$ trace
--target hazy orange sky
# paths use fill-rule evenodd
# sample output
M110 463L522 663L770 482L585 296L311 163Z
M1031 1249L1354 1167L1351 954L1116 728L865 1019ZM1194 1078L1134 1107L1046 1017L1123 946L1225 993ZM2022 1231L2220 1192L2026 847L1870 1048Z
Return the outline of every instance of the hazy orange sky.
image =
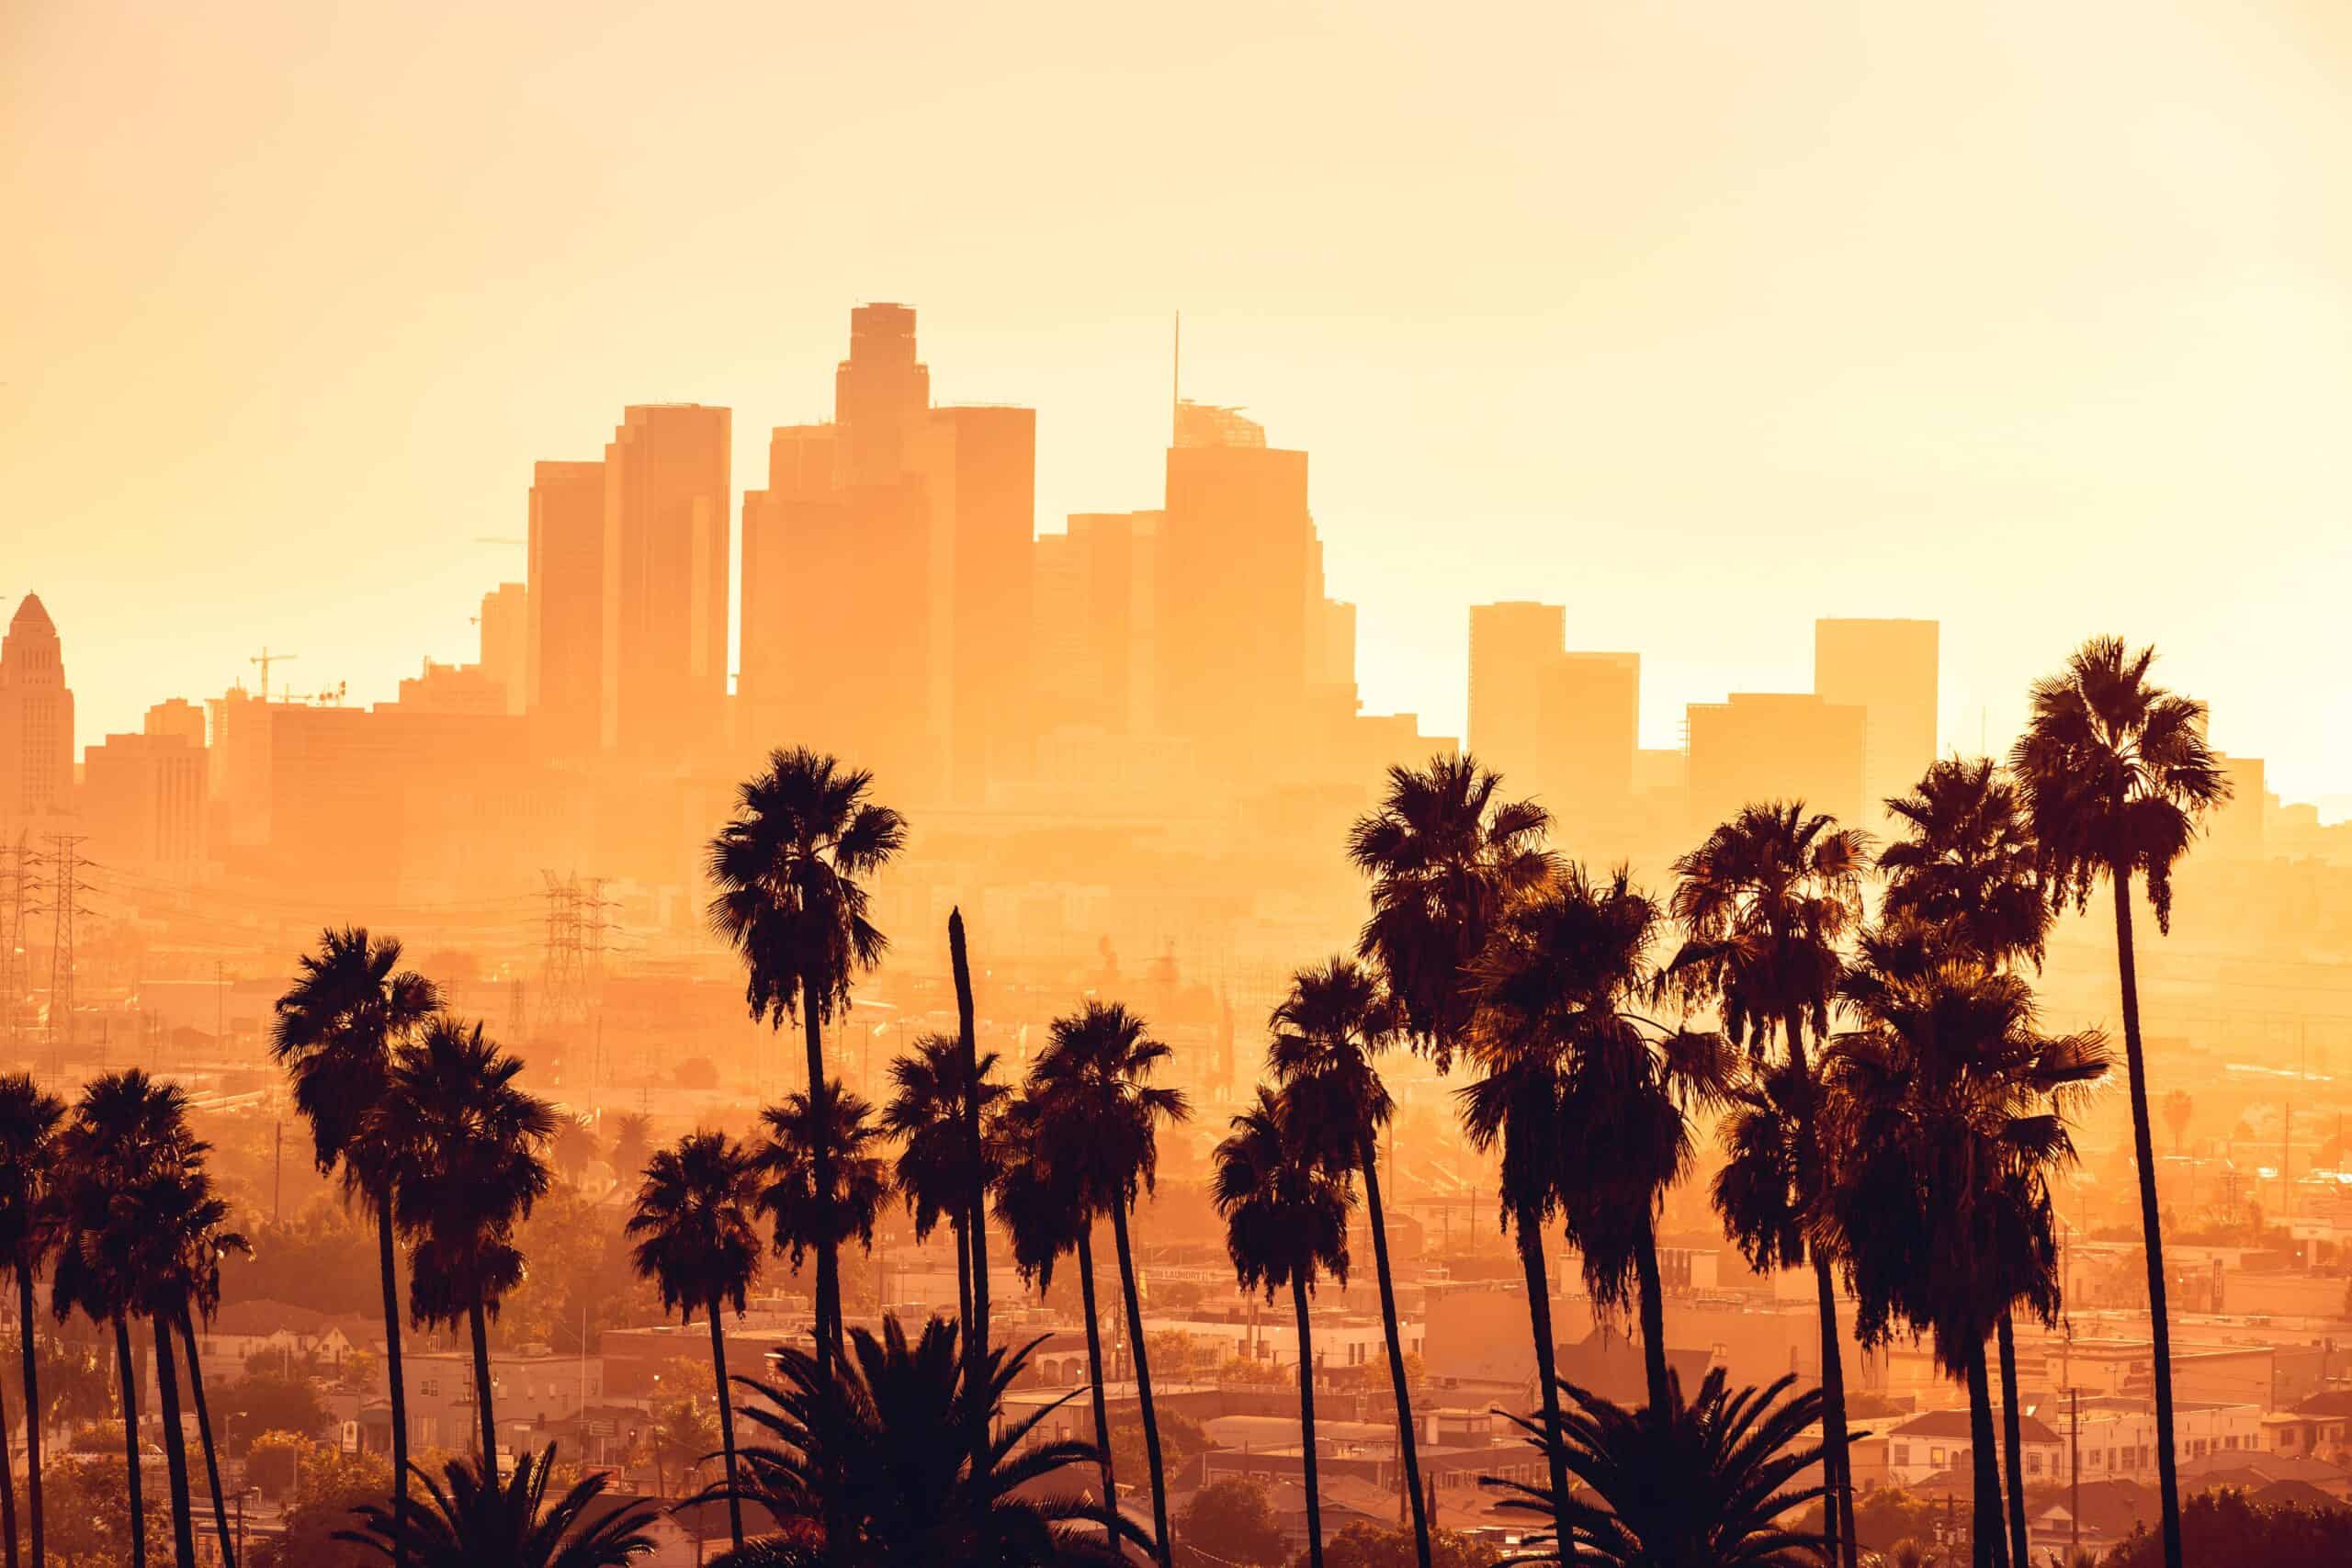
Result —
M353 5L0 0L0 592L38 589L60 620L86 744L164 695L217 694L263 645L300 651L292 683L381 700L423 656L470 657L474 600L524 559L525 491L534 458L595 457L625 402L692 399L735 409L737 486L760 483L769 425L826 415L853 302L912 302L939 400L1021 401L1039 409L1038 519L1157 504L1167 426L1169 312L1183 309L1187 392L1250 408L1278 445L1306 447L1332 592L1361 602L1365 702L1460 729L1468 602L1532 596L1567 604L1572 646L1642 649L1647 743L1674 744L1681 703L1806 682L1815 615L1917 615L1944 622L1946 743L2002 738L2031 677L2098 629L2161 642L2168 679L2211 700L2221 745L2266 757L2290 798L2352 792L2345 607L2352 581L2352 12L2338 0L1966 5L1589 3L1541 6Z

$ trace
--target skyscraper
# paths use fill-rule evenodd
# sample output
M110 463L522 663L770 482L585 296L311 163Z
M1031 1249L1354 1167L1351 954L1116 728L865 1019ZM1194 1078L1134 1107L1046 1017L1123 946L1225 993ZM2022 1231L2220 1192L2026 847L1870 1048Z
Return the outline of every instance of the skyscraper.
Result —
M1918 619L1820 619L1815 624L1815 691L1827 702L1862 707L1866 716L1866 752L1862 809L1854 825L1883 832L1887 818L1883 802L1909 794L1937 756L1939 683L1939 624Z
M836 480L841 447L839 426L830 423L778 427L772 431L767 487L744 493L738 693L744 741L758 751L797 744L834 750L843 744L843 713L854 699L854 682L828 678L825 672L854 645L856 615L847 598L862 570Z
M83 814L94 857L106 863L184 871L204 857L206 844L207 752L200 741L191 745L185 733L150 733L109 735L102 744L88 748L85 754Z
M525 712L530 626L526 583L505 582L483 596L478 615L480 663L488 678L506 693L505 712L515 715Z
M0 637L0 821L20 827L30 819L65 811L71 803L74 731L74 699L63 672L61 637L39 596L28 592L17 606L6 635Z
M1866 712L1860 705L1834 704L1815 694L1735 694L1723 703L1689 705L1687 783L1690 831L1702 834L1750 804L1802 801L1810 812L1827 812L1849 826L1861 820L1865 773Z
M1043 725L1090 728L1122 736L1149 734L1157 728L1154 624L1157 610L1156 550L1162 513L1072 513L1064 534L1043 536L1035 541L1035 658Z
M1572 843L1587 833L1600 836L1611 851L1623 850L1616 839L1633 801L1634 760L1638 749L1640 657L1636 652L1571 651L1555 656L1539 699L1541 788L1546 803Z
M1547 795L1557 770L1549 752L1544 720L1545 694L1559 685L1565 639L1565 607L1524 601L1473 605L1469 611L1468 745L1480 763L1503 775L1510 798Z
M931 400L928 367L916 359L916 311L901 303L876 302L852 310L850 356L836 368L836 421L844 434L840 483L849 486L888 484L898 480L910 469L910 444L925 421Z
M949 795L966 804L980 801L990 780L1013 777L1027 769L1035 727L1028 629L1031 624L1031 552L1035 538L1035 412L1030 409L1006 406L959 406L933 409L914 448L930 510L931 701L935 728L946 739Z
M631 406L605 450L603 530L601 739L605 749L661 766L705 756L722 735L728 681L728 626L731 513L729 410L693 404Z
M540 749L548 755L580 757L596 750L601 724L605 469L602 462L537 462L529 499L528 579L526 589L526 711L535 717Z

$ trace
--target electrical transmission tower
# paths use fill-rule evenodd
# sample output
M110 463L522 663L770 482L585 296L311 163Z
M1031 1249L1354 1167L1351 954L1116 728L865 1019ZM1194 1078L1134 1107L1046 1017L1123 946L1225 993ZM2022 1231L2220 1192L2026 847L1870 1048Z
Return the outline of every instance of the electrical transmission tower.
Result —
M51 850L46 861L53 871L48 908L52 918L51 971L45 1039L52 1058L52 1070L62 1077L73 1043L74 998L75 916L94 913L79 905L79 896L94 886L80 877L94 863L80 853L80 846L88 840L85 835L55 833L46 836ZM61 1019L64 1027L62 1040L59 1033Z
M576 873L560 877L550 870L543 870L544 895L547 904L544 946L541 1015L550 1024L578 1023L586 1012L586 952L583 936L582 893Z
M8 1055L15 1058L19 1043L20 1016L29 990L30 934L28 921L30 915L41 912L31 897L46 885L35 873L42 859L30 847L27 834L20 830L14 843L0 847L0 864L6 868L0 875L0 1020L4 1020Z

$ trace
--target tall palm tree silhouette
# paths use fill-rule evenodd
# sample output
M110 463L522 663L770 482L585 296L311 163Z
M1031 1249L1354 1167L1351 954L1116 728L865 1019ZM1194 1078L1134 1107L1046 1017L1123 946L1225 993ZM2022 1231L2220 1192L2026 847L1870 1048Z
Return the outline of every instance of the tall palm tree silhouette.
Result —
M176 1329L184 1342L188 1368L188 1393L197 1415L221 1561L233 1565L235 1557L192 1326L192 1314L216 1310L220 1296L220 1261L225 1254L250 1251L243 1235L225 1229L230 1206L217 1195L204 1164L208 1145L184 1137L178 1159L158 1163L118 1201L133 1228L131 1268L137 1308L150 1319L155 1340L155 1362L159 1394L166 1417L167 1458L174 1467L175 1510L189 1512L173 1335Z
M1159 1125L1189 1117L1189 1101L1181 1089L1156 1086L1149 1081L1170 1056L1167 1045L1150 1037L1146 1021L1122 1005L1093 1000L1078 1012L1054 1020L1047 1046L1032 1066L1028 1090L1061 1124L1081 1131L1065 1153L1088 1217L1108 1213L1113 1227L1153 1496L1155 1542L1161 1568L1172 1568L1172 1545L1168 1528L1165 1475L1128 1222L1129 1210L1156 1185Z
M760 1113L763 1136L752 1145L752 1156L759 1190L754 1208L771 1222L773 1247L797 1269L811 1251L821 1260L851 1239L870 1248L877 1220L890 1191L888 1167L876 1151L882 1136L869 1103L833 1079L819 1101L797 1091Z
M718 1131L697 1131L654 1155L647 1166L625 1234L637 1239L631 1259L638 1276L653 1280L666 1311L677 1311L688 1322L697 1309L707 1317L729 1495L730 1539L739 1548L744 1540L739 1499L730 1491L737 1478L734 1422L729 1387L722 1312L729 1303L741 1317L763 1247L752 1216L758 1197L758 1180L752 1154Z
M1907 919L1934 928L1942 942L1958 944L1995 966L2041 963L2052 915L2038 876L2036 847L2018 789L1989 760L1948 758L1933 763L1911 795L1886 803L1905 833L1880 852L1879 865L1887 877L1882 914L1890 926ZM2011 1556L2022 1562L2027 1547L2021 1427L2012 1318L2005 1306L1996 1325L2004 1412L2003 1442Z
M1623 868L1603 882L1569 864L1508 908L1472 971L1480 1005L1468 1049L1476 1062L1510 1073L1521 1059L1540 1064L1556 1081L1561 1135L1553 1140L1555 1187L1569 1235L1582 1254L1585 1280L1596 1303L1621 1308L1634 1297L1642 1326L1649 1398L1662 1406L1668 1396L1662 1281L1656 1224L1666 1190L1686 1171L1693 1150L1687 1111L1723 1104L1736 1077L1736 1050L1718 1033L1668 1028L1632 1010L1657 988L1658 972L1649 956L1662 920L1657 904L1633 887Z
M1103 1355L1091 1245L1093 1220L1070 1159L1055 1156L1084 1134L1078 1128L1057 1122L1051 1108L1025 1092L1003 1111L1000 1125L1002 1154L995 1186L997 1216L1012 1245L1015 1266L1024 1279L1046 1290L1061 1254L1075 1251L1079 1267L1090 1372L1090 1393L1099 1466L1106 1541L1115 1543L1122 1529L1104 1390Z
M1396 1042L1401 1032L1398 1010L1368 969L1338 956L1320 966L1295 972L1288 995L1272 1014L1268 1066L1292 1109L1302 1134L1314 1143L1317 1156L1334 1168L1362 1175L1398 1431L1400 1478L1409 1502L1418 1562L1430 1568L1430 1536L1389 1256L1378 1169L1378 1135L1394 1115L1394 1102L1374 1066L1373 1057Z
M797 1014L804 1032L809 1100L827 1094L821 1027L848 1008L854 980L881 959L888 939L867 918L869 894L864 884L899 852L905 841L905 823L896 811L867 799L872 774L804 748L772 752L766 770L741 785L736 813L707 846L707 873L716 891L707 907L711 926L738 950L747 968L746 998L752 1016L780 1026ZM839 1352L841 1329L836 1243L819 1245L816 1308L817 1354L827 1364ZM814 1191L830 1195L833 1183L831 1148L820 1140L815 1147Z
M190 1222L180 1228L187 1246L179 1259L183 1273L177 1325L189 1371L189 1383L204 1455L222 1563L233 1568L237 1559L226 1504L194 1324L198 1314L209 1322L218 1311L221 1297L221 1262L231 1255L250 1255L251 1247L243 1234L225 1229L228 1206L210 1194L209 1176L202 1178Z
M411 1308L415 1320L431 1327L466 1323L470 1334L484 1479L497 1487L498 1463L487 1323L523 1277L523 1258L514 1240L516 1227L552 1184L546 1149L560 1120L552 1106L516 1085L524 1064L486 1038L481 1026L442 1016L393 1063L387 1100L366 1134L389 1145L399 1225L413 1239L411 1251Z
M2134 876L2143 879L2161 931L2168 931L2174 863L2187 852L2202 813L2226 800L2230 787L2204 736L2206 705L2150 683L2154 648L2132 650L2120 638L2100 636L2081 645L2060 672L2034 683L2028 725L2009 757L2038 844L2038 867L2051 905L2085 908L2100 877L2110 885L2152 1318L2163 1544L2166 1568L2182 1568L2182 1551L2167 1308L2132 930L2132 889Z
M63 1101L41 1089L28 1073L0 1076L0 1264L13 1275L17 1290L17 1331L27 1434L28 1537L33 1568L45 1568L45 1533L40 1389L35 1326L34 1288L45 1261L58 1243L59 1131L67 1114ZM8 1528L12 1549L16 1535L13 1519Z
M1470 1019L1472 1004L1464 990L1464 975L1510 898L1549 873L1552 859L1542 845L1549 815L1532 801L1499 801L1501 778L1465 754L1435 756L1422 770L1393 765L1382 805L1351 825L1347 848L1351 863L1371 880L1371 915L1359 939L1359 956L1378 965L1411 1038L1445 1070Z
M1007 1089L994 1078L997 1054L988 1053L978 1063L984 1144L982 1168L974 1169L966 1119L970 1079L958 1039L931 1032L915 1041L910 1052L893 1060L888 1073L895 1090L880 1114L882 1132L901 1143L895 1165L896 1184L912 1220L917 1242L926 1241L943 1218L956 1244L960 1325L973 1323L971 1216L996 1162L995 1123Z
M401 968L401 944L391 937L372 937L363 927L322 931L317 953L300 956L295 982L275 1003L271 1042L272 1055L291 1079L295 1109L312 1127L315 1163L322 1174L342 1173L345 1195L371 1208L376 1221L392 1450L394 1519L404 1517L408 1488L408 1442L395 1235L394 1197L387 1150L379 1141L362 1134L387 1095L392 1057L440 1008L439 992L423 975Z
M1746 807L1677 863L1672 910L1687 937L1668 967L1668 978L1687 1000L1716 1003L1728 1033L1760 1055L1778 1033L1792 1066L1812 1072L1805 1035L1825 1039L1843 964L1841 948L1861 919L1860 884L1870 860L1866 835L1838 828L1833 817L1807 812L1802 802L1773 802ZM1852 1526L1852 1481L1848 1450L1841 1356L1831 1257L1819 1245L1808 1245L1818 1295L1828 1485L1826 1512L1845 1568L1855 1568L1859 1548ZM1808 1186L1800 1198L1817 1208L1819 1160L1807 1158L1794 1171Z
M59 1140L60 1170L58 1213L63 1242L57 1253L51 1277L52 1307L61 1321L78 1309L95 1322L110 1326L115 1342L131 1517L134 1568L144 1568L146 1546L137 1428L139 1410L129 1325L141 1300L141 1232L133 1193L141 1182L175 1171L201 1152L187 1130L186 1092L134 1068L105 1074L86 1084ZM192 1529L187 1527L184 1461L171 1473L176 1559L186 1568L194 1558ZM167 1418L175 1426L176 1411L167 1407Z
M1262 1086L1253 1105L1231 1119L1232 1133L1216 1148L1212 1162L1211 1196L1226 1220L1227 1249L1244 1291L1264 1290L1269 1303L1284 1285L1292 1292L1298 1339L1298 1383L1309 1559L1312 1568L1322 1568L1323 1550L1315 1430L1314 1359L1308 1300L1319 1274L1327 1271L1344 1283L1348 1270L1347 1214L1353 1202L1347 1168L1331 1164L1290 1106Z
M1842 993L1858 1026L1838 1036L1823 1062L1822 1135L1832 1149L1825 1224L1836 1230L1856 1300L1856 1329L1868 1342L1882 1342L1897 1325L1930 1333L1938 1359L1969 1386L1976 1488L1976 1562L2023 1564L2021 1469L2009 1458L2011 1532L2005 1544L1984 1342L2019 1300L2046 1323L2054 1322L2060 1303L2050 1174L2074 1156L2060 1102L2109 1070L2104 1043L2095 1033L2050 1038L2038 1033L2030 987L1940 929L1905 919L1867 938Z

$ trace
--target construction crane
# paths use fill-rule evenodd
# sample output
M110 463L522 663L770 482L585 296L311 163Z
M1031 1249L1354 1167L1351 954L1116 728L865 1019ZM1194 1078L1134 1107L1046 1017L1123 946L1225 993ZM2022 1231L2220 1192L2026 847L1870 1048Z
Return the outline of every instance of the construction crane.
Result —
M269 699L269 671L272 665L298 659L300 655L293 653L273 654L266 646L260 654L249 659L249 662L259 667L261 673L261 697L265 705Z

